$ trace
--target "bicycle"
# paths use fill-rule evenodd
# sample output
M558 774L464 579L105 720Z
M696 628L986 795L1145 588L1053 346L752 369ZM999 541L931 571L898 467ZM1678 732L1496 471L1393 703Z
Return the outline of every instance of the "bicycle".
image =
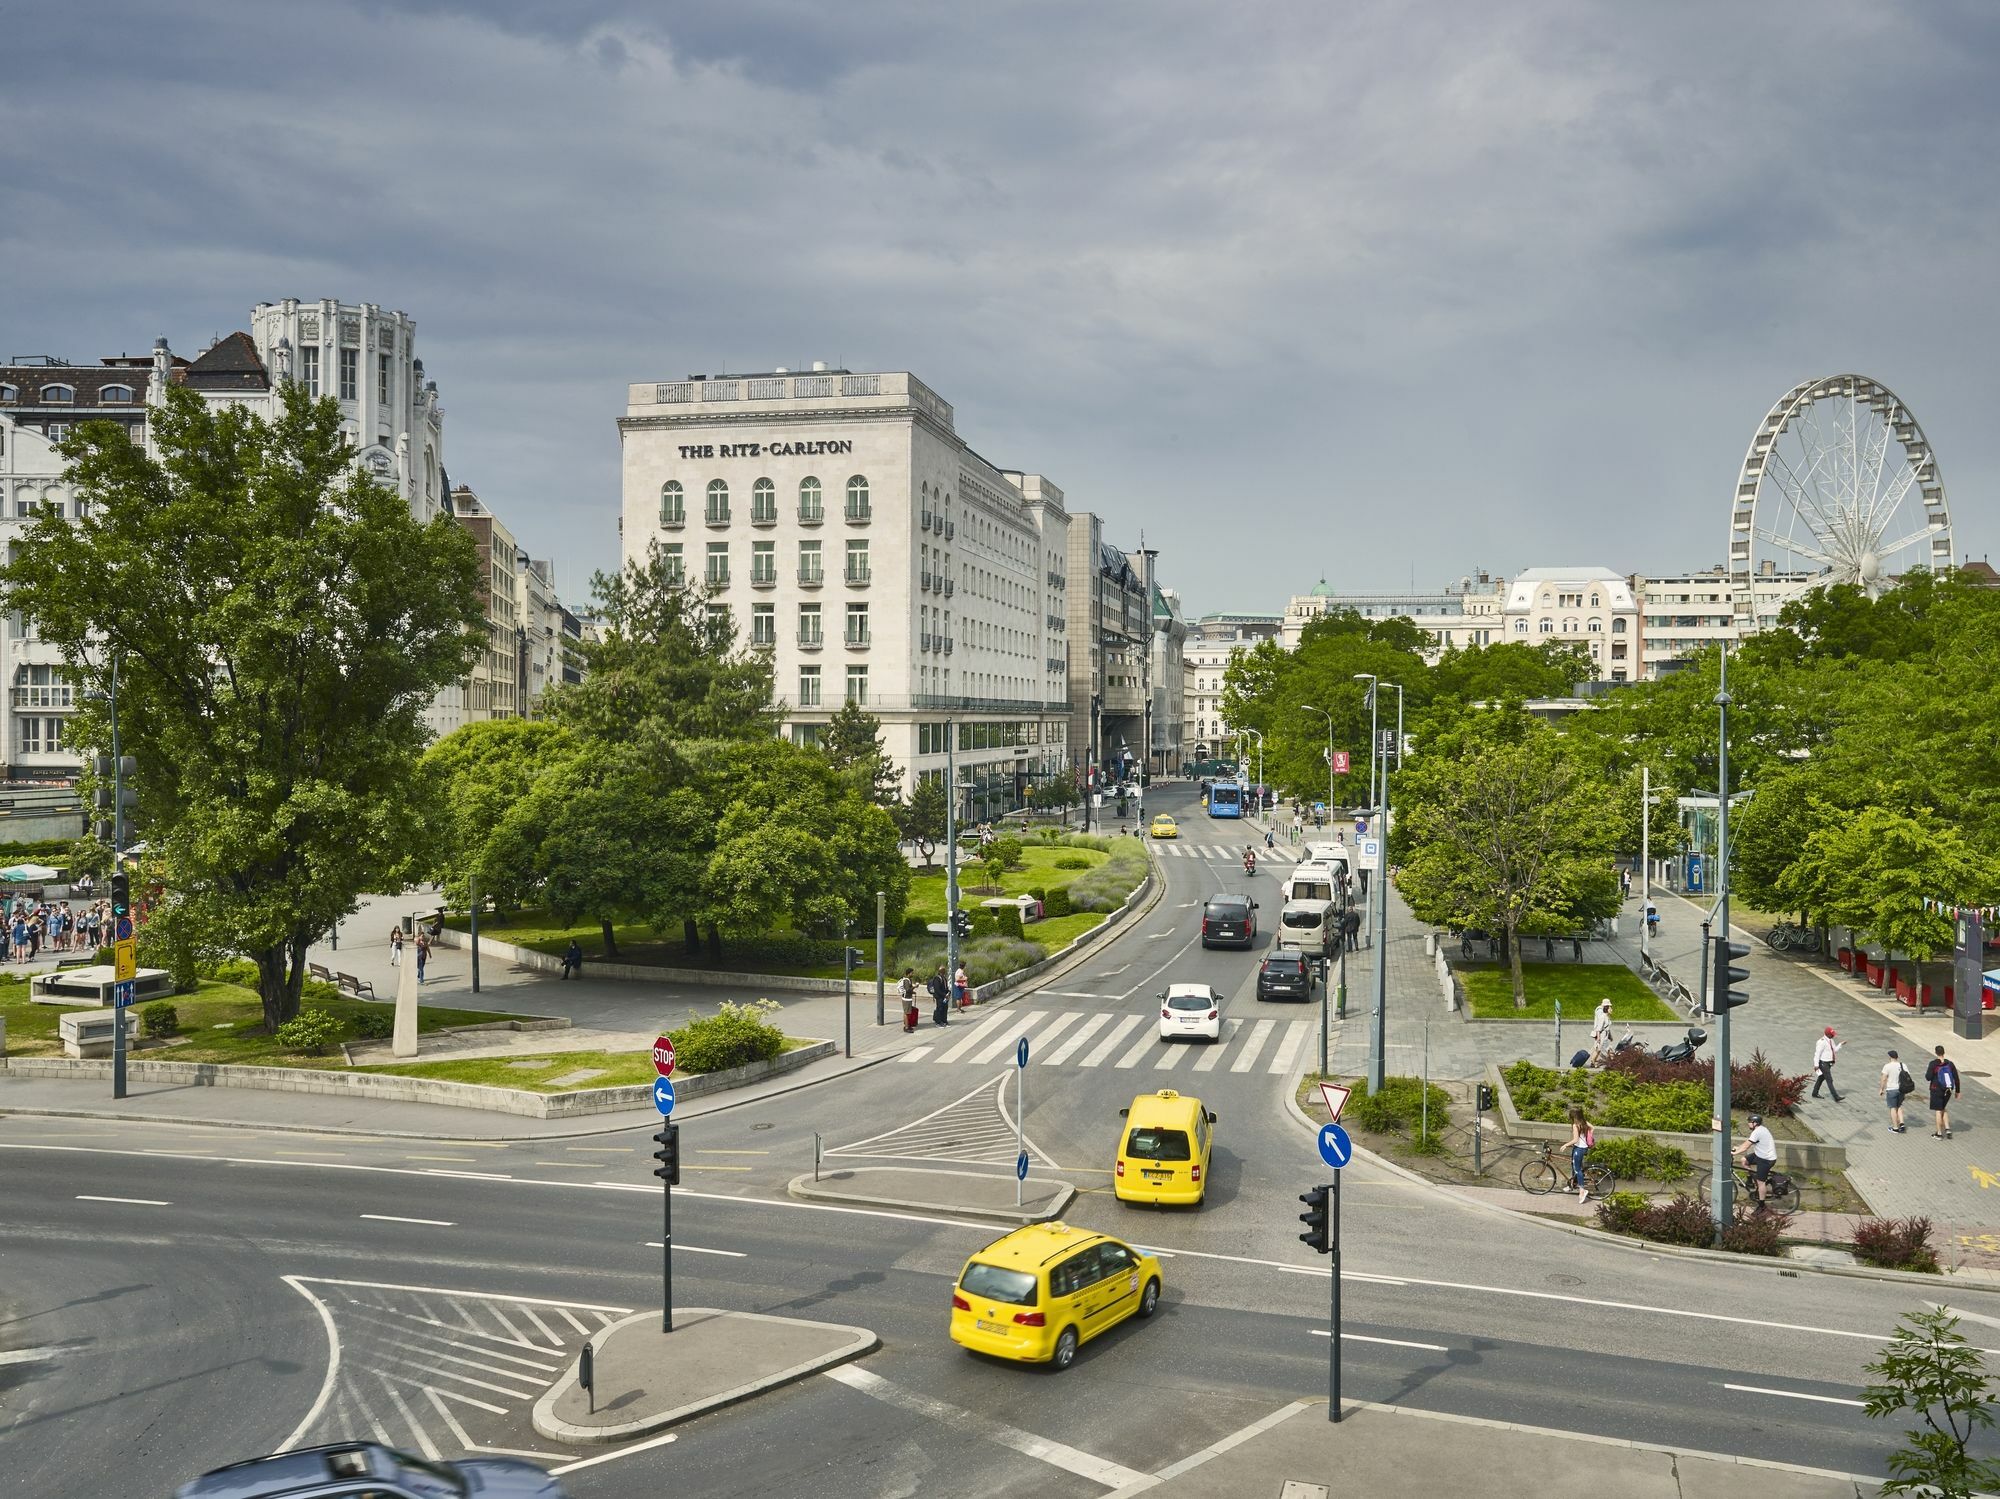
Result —
M1520 1184L1523 1190L1533 1195L1546 1195L1571 1185L1571 1175L1565 1164L1558 1163L1552 1142L1543 1141L1538 1157L1524 1164L1520 1173ZM1584 1186L1589 1195L1602 1197L1615 1190L1616 1178L1608 1167L1587 1164L1584 1171Z
M1735 1182L1734 1197L1736 1202L1755 1206L1757 1198L1753 1173L1747 1165L1737 1164L1731 1168ZM1774 1169L1769 1179L1769 1193L1765 1200L1768 1205L1777 1206L1786 1199L1795 1197L1796 1187L1792 1178ZM1705 1206L1710 1202L1712 1172L1705 1169L1700 1174L1697 1187L1698 1200Z
M1767 944L1777 951L1792 951L1817 952L1819 948L1819 936L1816 930L1784 921L1774 926L1766 937Z

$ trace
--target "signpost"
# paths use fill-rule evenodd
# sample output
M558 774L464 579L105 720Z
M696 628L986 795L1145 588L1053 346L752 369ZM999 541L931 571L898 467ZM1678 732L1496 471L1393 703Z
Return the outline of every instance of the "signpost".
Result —
M654 1049L655 1064L660 1073L653 1086L653 1101L662 1118L662 1127L653 1138L658 1146L653 1156L660 1163L653 1173L663 1181L662 1283L663 1287L662 1332L673 1331L673 1307L671 1273L672 1236L671 1221L671 1191L679 1176L678 1126L670 1120L676 1101L676 1090L667 1074L674 1066L674 1049L670 1038L663 1035L656 1042Z
M1334 1119L1319 1129L1316 1142L1321 1159L1334 1173L1328 1201L1329 1205L1327 1239L1331 1262L1329 1382L1329 1420L1336 1423L1341 1419L1341 1359L1342 1327L1340 1218L1339 1211L1341 1170L1353 1159L1353 1145L1347 1131L1337 1123L1339 1108L1344 1106L1349 1090L1330 1084L1322 1084L1322 1092Z
M1025 1035L1018 1040L1016 1052L1017 1082L1016 1131L1017 1135L1016 1188L1016 1206L1022 1206L1022 1185L1028 1170L1028 1156L1025 1148L1023 1123L1025 1111L1024 1099L1025 1073L1029 1057L1029 1044Z

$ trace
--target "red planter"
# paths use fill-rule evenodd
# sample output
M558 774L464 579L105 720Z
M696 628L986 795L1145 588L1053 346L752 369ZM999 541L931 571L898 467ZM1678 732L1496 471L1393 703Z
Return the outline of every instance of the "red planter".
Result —
M1837 959L1839 965L1843 970L1851 973L1855 966L1856 955L1851 948L1842 947L1838 950Z
M1867 982L1873 987L1882 988L1885 980L1885 971L1884 967L1864 958L1863 960Z

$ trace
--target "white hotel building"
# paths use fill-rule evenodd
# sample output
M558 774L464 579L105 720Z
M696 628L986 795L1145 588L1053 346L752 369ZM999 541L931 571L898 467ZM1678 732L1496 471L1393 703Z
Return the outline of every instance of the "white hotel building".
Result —
M620 427L623 464L622 546L627 561L642 560L656 542L733 614L740 642L770 652L786 733L811 743L844 700L856 700L882 721L885 747L910 784L944 773L948 721L956 724L957 773L972 815L998 813L1069 761L1065 581L1069 518L1060 489L1039 476L1002 470L974 453L955 431L953 408L908 372L857 373L818 367L632 385Z

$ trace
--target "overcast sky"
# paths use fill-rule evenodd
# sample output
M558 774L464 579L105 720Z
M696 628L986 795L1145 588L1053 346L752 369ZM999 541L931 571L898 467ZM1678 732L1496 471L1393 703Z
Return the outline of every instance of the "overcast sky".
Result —
M168 339L188 356L285 295L377 302L409 312L446 409L446 462L582 595L590 570L617 562L618 418L626 382L809 363L915 372L956 406L961 434L996 464L1045 472L1129 546L1143 533L1191 610L1276 609L1323 574L1344 590L1435 586L1469 571L1580 562L1654 573L1721 560L1736 469L1764 411L1796 381L1851 370L1885 381L1914 408L1940 458L1962 555L1989 551L2000 434L1994 415L2000 8L1976 1L1805 4L1181 3L1177 0L739 0L700 6L625 0L361 0L57 4L1 3L12 143L0 182L6 349L90 359Z

